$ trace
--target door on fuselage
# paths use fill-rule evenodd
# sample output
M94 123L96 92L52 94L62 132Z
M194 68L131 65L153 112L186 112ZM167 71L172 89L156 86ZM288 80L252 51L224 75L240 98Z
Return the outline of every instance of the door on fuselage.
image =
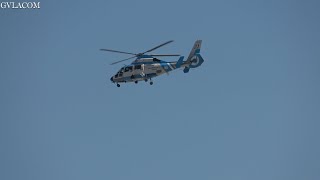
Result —
M136 78L139 77L139 79L141 75L142 77L144 73L143 72L143 64L137 64L139 65L135 65L134 68L134 75Z

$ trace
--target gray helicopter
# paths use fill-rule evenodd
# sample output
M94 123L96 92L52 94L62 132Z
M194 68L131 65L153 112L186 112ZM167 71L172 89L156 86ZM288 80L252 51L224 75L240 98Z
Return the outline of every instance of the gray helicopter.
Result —
M146 54L159 48L163 46L173 42L173 39L157 46L151 49L144 52L138 54L108 49L101 49L99 50L132 55L134 56L122 60L111 63L112 65L135 58L136 58L130 65L126 65L121 68L115 75L110 78L111 82L117 84L117 87L120 87L120 83L124 83L133 82L138 83L138 81L143 81L148 82L150 79L150 85L154 84L153 83L152 78L156 77L163 74L167 74L171 71L176 69L183 68L183 73L188 73L191 68L196 68L200 66L204 61L200 54L202 40L197 40L194 45L186 61L183 61L184 57L176 54ZM167 56L180 56L178 61L170 62L158 59L157 57L164 57Z

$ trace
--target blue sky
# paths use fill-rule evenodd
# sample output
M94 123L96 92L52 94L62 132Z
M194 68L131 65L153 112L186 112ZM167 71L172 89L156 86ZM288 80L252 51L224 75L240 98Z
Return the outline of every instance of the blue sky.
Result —
M320 146L319 141L320 93L320 22L319 1L314 0L270 1L259 0L177 1L164 0L160 1L97 1L66 2L41 1L41 10L0 10L0 87L0 179L6 180L83 179L145 180L180 179L237 179L241 180L270 179L320 179ZM178 53L187 56L195 40L203 39L201 53L205 61L202 66L185 74L181 71L155 78L153 86L142 82L138 84L125 84L118 88L108 80L123 64L110 66L111 62L125 58L128 56L98 51L101 47L133 52L142 52L172 38L175 42L156 51L156 53Z

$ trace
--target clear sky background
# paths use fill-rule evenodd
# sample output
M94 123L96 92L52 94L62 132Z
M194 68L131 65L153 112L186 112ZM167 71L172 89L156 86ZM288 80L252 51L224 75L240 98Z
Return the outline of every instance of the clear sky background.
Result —
M316 180L320 179L320 79L320 0L218 0L176 1L169 0L149 1L145 0L129 1L114 0L94 1L41 1L41 10L20 10L0 9L0 180L88 180L162 180L166 179L235 180ZM185 74L181 70L155 78L152 87L148 83L124 84L119 89L108 80L123 64L109 66L111 62L123 59L129 56L98 51L102 47L134 52L140 52L171 39L175 42L156 51L156 53L178 53L187 56L195 40L203 39L201 53L205 61L202 66ZM163 60L177 61L177 57Z

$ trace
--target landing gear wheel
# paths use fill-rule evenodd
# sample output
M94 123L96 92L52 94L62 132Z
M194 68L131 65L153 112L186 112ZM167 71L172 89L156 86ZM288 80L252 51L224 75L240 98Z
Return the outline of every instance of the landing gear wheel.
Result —
M117 84L117 87L120 87L120 84Z
M151 80L150 85L153 85L153 82Z
M145 79L145 82L148 82L148 79Z
M139 83L137 82L139 81L135 81L135 84Z

